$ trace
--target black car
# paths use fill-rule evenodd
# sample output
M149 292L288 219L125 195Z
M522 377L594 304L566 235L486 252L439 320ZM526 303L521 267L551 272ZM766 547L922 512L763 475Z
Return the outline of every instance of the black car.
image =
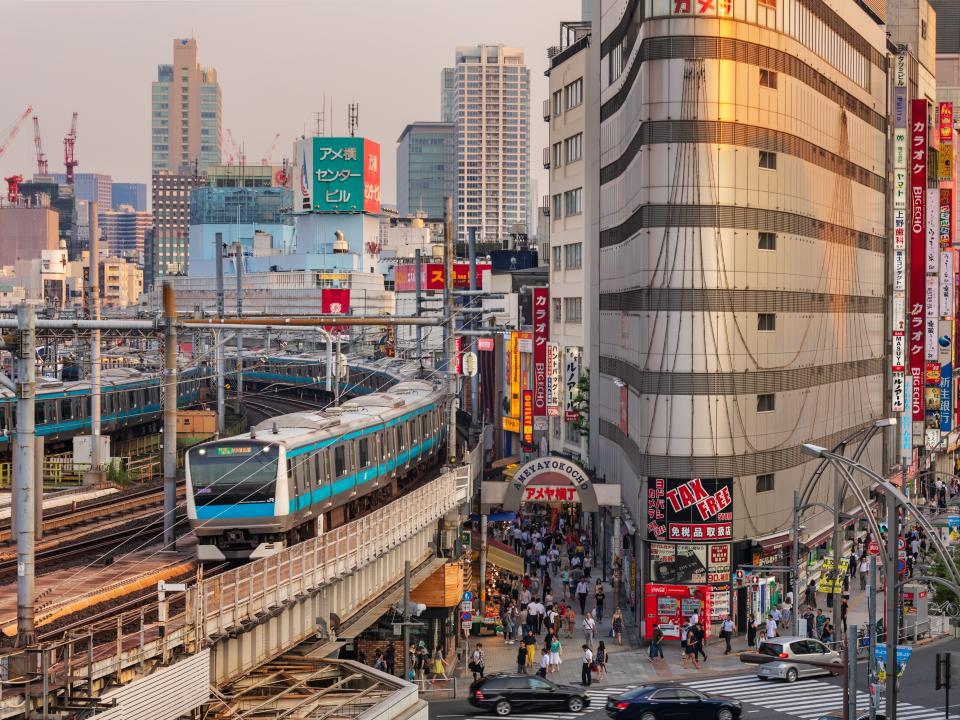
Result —
M732 699L706 695L686 687L644 686L608 699L605 710L608 716L617 720L738 720L741 714L741 702Z
M471 685L468 700L470 704L478 708L491 711L500 716L506 716L513 712L527 712L532 710L560 708L579 713L589 705L589 697L585 694L584 689L565 685L559 685L538 676L531 676L520 674L510 675L502 674L479 679Z

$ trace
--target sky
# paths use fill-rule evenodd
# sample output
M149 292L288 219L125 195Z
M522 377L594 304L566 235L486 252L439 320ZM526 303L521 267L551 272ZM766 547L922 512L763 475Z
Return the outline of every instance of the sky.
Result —
M327 120L336 134L347 134L347 104L359 103L359 134L382 143L382 195L385 202L395 202L396 141L406 124L420 120L439 120L441 68L453 65L455 46L494 43L523 48L531 77L531 173L543 192L547 178L539 160L548 132L539 111L547 94L546 49L559 43L559 22L580 18L580 0L368 0L149 2L131 0L106 2L22 0L0 3L0 42L7 65L0 95L0 138L29 104L39 118L44 149L52 172L63 172L63 141L73 112L78 111L77 172L105 172L119 182L150 182L150 97L157 64L171 63L173 38L196 36L201 65L217 69L223 100L223 124L244 147L249 162L257 162L267 153L276 133L281 135L273 160L289 155L294 137L315 126L314 114L327 98ZM32 125L29 117L0 160L0 178L17 172L29 178L36 170Z

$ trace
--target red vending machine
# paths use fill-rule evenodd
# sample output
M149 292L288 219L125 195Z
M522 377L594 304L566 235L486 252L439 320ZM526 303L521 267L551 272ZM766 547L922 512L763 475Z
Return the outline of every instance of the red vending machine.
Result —
M679 640L681 627L688 618L695 614L702 619L708 637L710 636L709 607L710 585L673 585L650 583L646 585L644 615L645 639L652 639L654 628L659 626L667 640Z

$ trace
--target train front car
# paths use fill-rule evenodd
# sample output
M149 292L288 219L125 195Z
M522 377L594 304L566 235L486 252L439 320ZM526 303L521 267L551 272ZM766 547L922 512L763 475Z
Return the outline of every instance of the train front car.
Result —
M289 520L289 493L287 485L285 449L279 443L252 438L235 437L207 443L191 448L187 453L186 470L188 519L198 541L197 558L201 561L242 560L267 556L282 550Z

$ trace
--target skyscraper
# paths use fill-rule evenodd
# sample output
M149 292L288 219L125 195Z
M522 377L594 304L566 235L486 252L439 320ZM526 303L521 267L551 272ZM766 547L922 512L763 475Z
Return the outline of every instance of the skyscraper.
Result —
M192 189L202 184L203 179L189 172L176 173L163 170L154 173L152 180L153 196L152 200L153 218L153 241L154 247L144 254L152 260L153 266L147 275L151 281L156 281L167 275L185 275L188 269L189 226L190 220L190 194Z
M397 158L397 201L399 214L403 216L421 211L431 218L443 218L445 196L456 198L457 163L456 158L456 128L453 123L421 122L408 125L398 139Z
M158 65L158 78L152 85L152 166L154 174L160 170L179 171L182 166L193 164L200 173L209 165L220 163L221 109L221 93L215 69L200 67L198 63L198 48L195 38L173 40L173 64Z
M145 183L120 183L114 182L112 185L113 208L116 209L123 205L130 205L137 211L146 211L147 207L147 192Z
M147 231L152 227L153 220L150 214L144 211L139 211L130 205L121 205L115 210L110 210L99 212L99 223L102 234L110 255L134 261L138 265L142 266L144 259L144 248Z
M98 173L75 173L73 189L76 200L91 202L97 202L99 207L105 209L113 208L112 191L112 179L110 175ZM62 173L52 173L53 181L59 184L66 184L66 175Z
M457 159L458 167L456 211L458 240L466 241L468 227L476 227L478 241L494 242L508 237L512 225L526 222L529 190L529 70L525 67L523 50L500 45L481 45L456 48L456 66L442 72L442 113L449 115L451 74L453 116L457 130Z

